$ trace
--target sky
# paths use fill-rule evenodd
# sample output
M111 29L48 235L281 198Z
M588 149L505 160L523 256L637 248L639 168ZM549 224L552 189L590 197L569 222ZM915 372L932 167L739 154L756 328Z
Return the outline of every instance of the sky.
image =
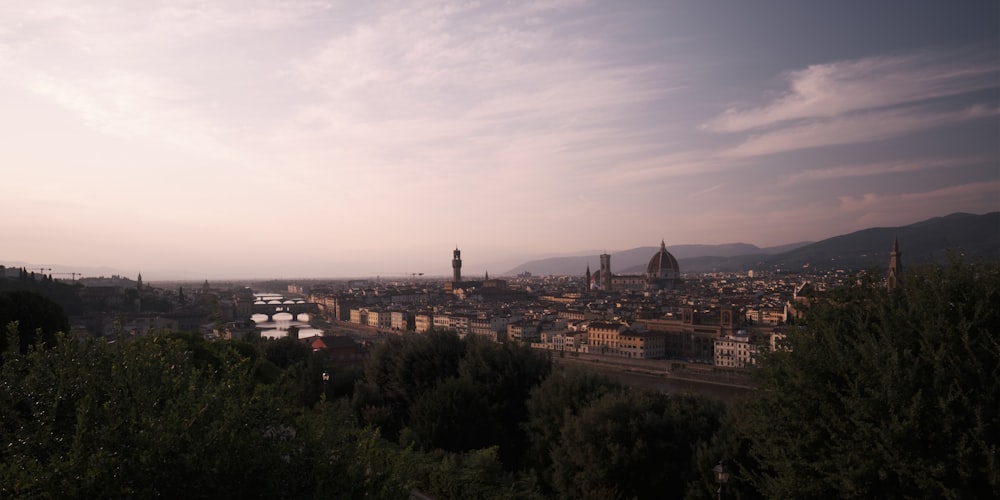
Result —
M140 272L147 280L449 274L452 249L461 248L465 274L500 273L529 258L594 250L611 252L643 246L745 242L763 247L824 238L876 226L899 226L955 212L983 213L1000 210L1000 3L899 1L664 1L541 0L537 1L91 0L3 0L0 14L0 261L57 265L56 273L95 265Z

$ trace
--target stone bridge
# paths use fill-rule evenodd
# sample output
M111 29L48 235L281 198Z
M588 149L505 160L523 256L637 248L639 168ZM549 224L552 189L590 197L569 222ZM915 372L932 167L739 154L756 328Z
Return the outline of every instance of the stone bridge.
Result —
M318 304L301 301L294 301L288 300L280 303L255 303L252 307L252 314L262 314L267 315L269 321L273 321L276 314L281 313L291 313L293 320L297 318L299 314L307 313L313 316L319 312L318 308Z

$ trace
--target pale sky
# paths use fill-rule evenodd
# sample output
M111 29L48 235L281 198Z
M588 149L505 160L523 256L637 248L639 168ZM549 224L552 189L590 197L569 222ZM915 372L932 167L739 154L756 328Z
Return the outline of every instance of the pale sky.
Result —
M764 246L819 239L874 226L898 226L959 211L978 213L1000 211L1000 3L895 1L542 1L84 0L3 0L0 4L0 260L137 270L148 279L306 277L450 273L451 250L462 248L465 275L503 272L523 260L544 255L645 246L744 242Z

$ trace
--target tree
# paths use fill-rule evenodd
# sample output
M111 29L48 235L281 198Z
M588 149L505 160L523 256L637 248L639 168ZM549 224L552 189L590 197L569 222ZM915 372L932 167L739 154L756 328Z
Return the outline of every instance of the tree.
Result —
M532 388L542 381L549 372L552 364L548 358L527 348L510 344L498 344L474 337L461 340L453 331L426 335L408 335L390 337L373 351L366 369L366 380L356 386L353 402L356 413L362 422L379 424L385 437L396 440L401 429L408 427L417 444L424 450L438 448L461 452L497 445L499 457L508 470L517 469L527 446L527 436L521 426L527 419L526 401Z
M57 332L69 332L69 322L60 305L36 293L28 291L5 291L0 293L0 328L5 329L12 321L17 323L17 340L21 352L27 352L28 347L41 340L46 347L52 347L55 342ZM0 354L6 350L7 339L5 335L0 341Z
M552 364L548 356L532 351L529 347L511 343L500 344L478 337L469 337L466 350L459 367L459 377L469 381L487 405L490 425L482 427L480 431L491 445L499 445L499 458L508 469L519 469L528 447L527 433L523 427L528 418L527 401L533 388L537 386L550 374Z
M835 497L895 498L929 497L933 498L1000 497L1000 320L1000 267L996 264L970 264L954 261L947 266L912 269L901 288L888 292L880 281L869 277L817 300L805 311L804 326L788 333L787 350L772 353L760 361L757 396L738 409L731 430L749 452L746 463L736 463L737 471L766 497L826 498Z
M397 439L399 431L406 422L410 406L425 392L431 389L442 379L457 376L458 367L465 350L465 343L453 332L433 332L426 335L406 334L399 336L391 336L373 349L365 368L365 383L359 386L354 398L354 407L357 414L363 417L362 413L366 413L380 422L383 435L391 439Z
M718 430L722 407L721 403L690 395L669 395L646 389L612 392L595 401L577 416L567 420L559 444L553 452L553 481L555 489L561 498L667 498L681 496L691 476L691 457L695 443L702 439L707 439Z
M262 344L265 358L280 368L284 370L297 363L304 363L309 358L311 351L308 346L290 337L283 337L278 339L271 339L263 341Z
M452 377L442 380L432 389L424 393L410 408L408 423L422 449L428 450L439 449L455 452L461 452L483 448L497 444L495 427L497 423L491 414L489 401L474 383L465 378Z
M216 361L204 360L188 348L190 339L158 335L110 344L101 339L62 339L50 351L35 347L23 354L13 347L5 352L0 389L0 442L8 443L0 451L0 497L62 497L95 498L124 497L258 496L283 494L289 465L281 459L290 451L283 436L285 418L267 391L254 385L253 362L228 349L214 350Z
M538 476L543 487L550 487L552 480L552 453L560 444L562 430L567 421L575 417L594 401L609 393L622 391L622 385L604 375L598 374L578 368L569 367L555 370L539 385L533 389L527 402L528 418L524 425L530 444L526 457L526 465L534 470Z

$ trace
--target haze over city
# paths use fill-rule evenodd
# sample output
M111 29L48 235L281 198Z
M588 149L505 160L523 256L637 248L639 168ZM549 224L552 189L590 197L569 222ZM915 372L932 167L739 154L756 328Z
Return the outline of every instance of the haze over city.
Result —
M305 0L234 1L13 1L0 3L0 166L6 190L0 201L0 260L137 269L148 279L293 276L350 276L417 272L447 276L454 246L460 246L469 272L549 254L666 245L743 242L766 246L823 238L875 226L895 226L956 212L985 213L1000 209L1000 4L924 2L612 2L559 0L536 2L328 2Z

